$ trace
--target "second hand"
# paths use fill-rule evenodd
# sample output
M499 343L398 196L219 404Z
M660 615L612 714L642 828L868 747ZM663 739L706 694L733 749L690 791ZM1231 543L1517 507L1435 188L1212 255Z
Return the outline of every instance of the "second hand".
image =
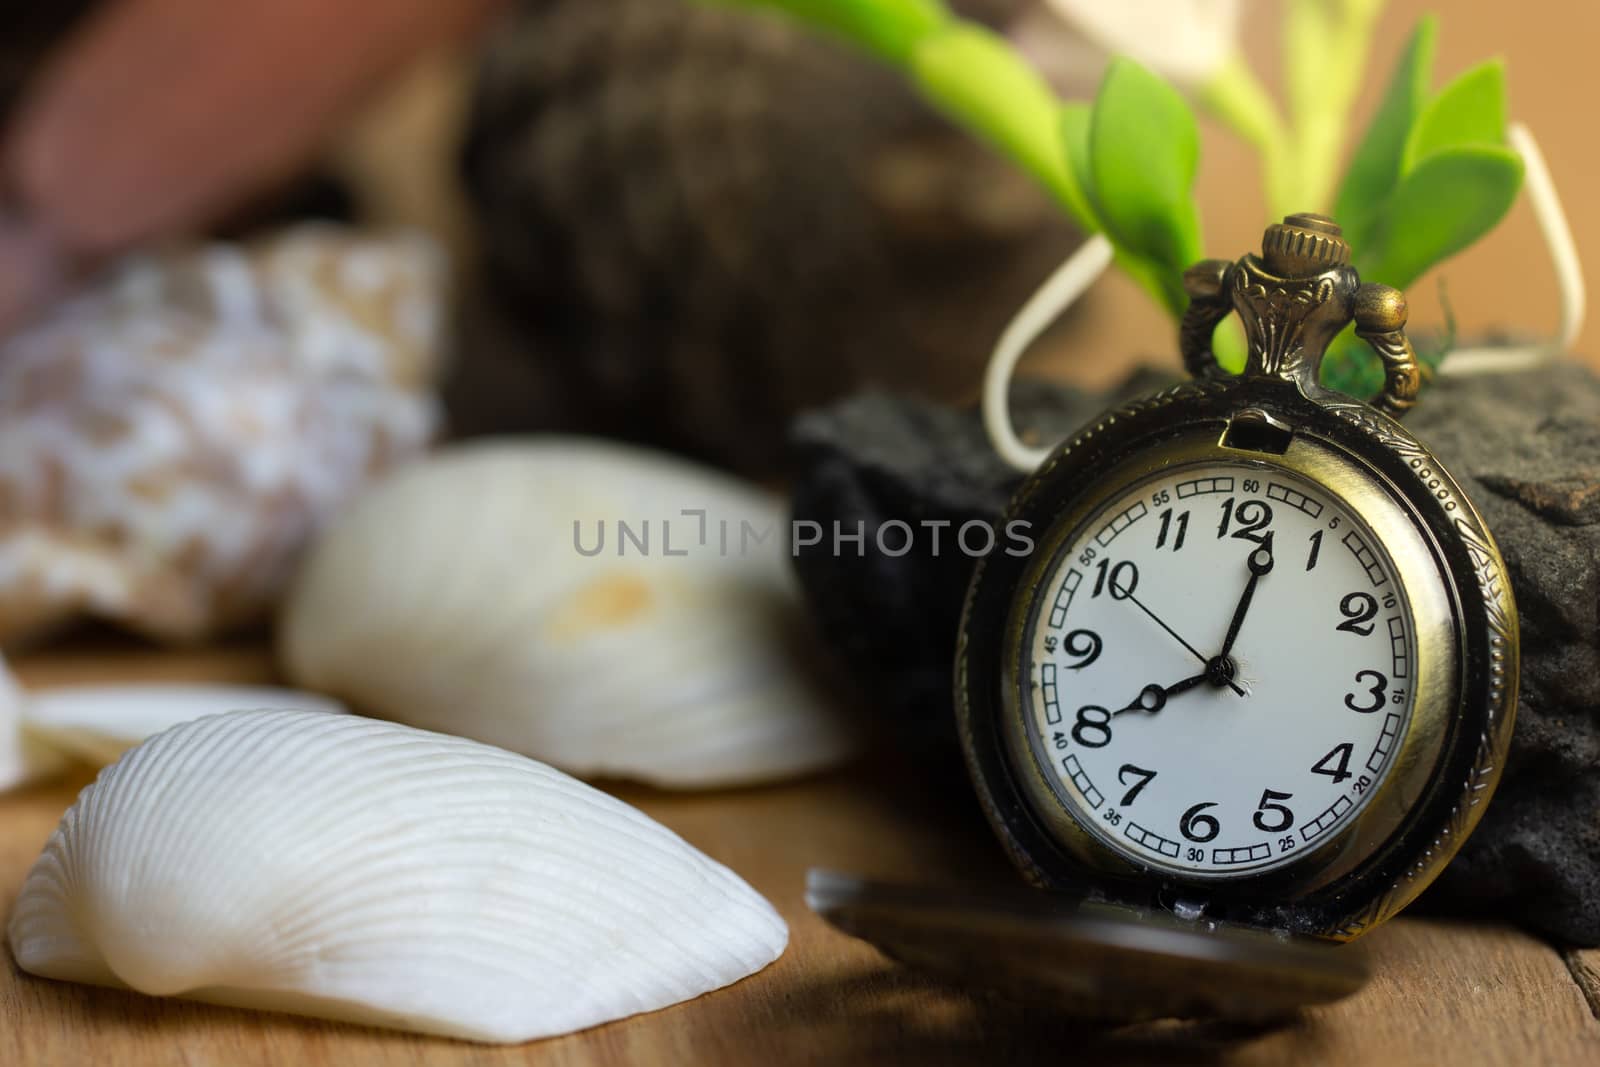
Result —
M1203 664L1210 664L1210 659L1201 653L1145 605L1134 596L1131 590L1123 590L1112 578L1109 583L1113 597L1129 600L1160 626ZM1241 697L1246 695L1243 689L1230 679L1227 686Z

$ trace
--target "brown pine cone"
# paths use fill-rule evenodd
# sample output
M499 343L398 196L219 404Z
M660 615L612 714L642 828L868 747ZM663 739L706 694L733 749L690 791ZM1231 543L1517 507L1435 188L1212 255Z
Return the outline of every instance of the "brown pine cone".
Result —
M947 398L975 390L989 349L1013 310L1078 240L1059 212L1020 172L934 114L891 72L846 46L769 15L668 0L526 0L492 36L485 55L465 157L466 176L485 250L486 313L469 316L468 337L448 397L458 432L554 427L609 433L676 447L752 472L777 469L789 416L869 384ZM981 0L964 6L975 16L1001 19L1032 0Z

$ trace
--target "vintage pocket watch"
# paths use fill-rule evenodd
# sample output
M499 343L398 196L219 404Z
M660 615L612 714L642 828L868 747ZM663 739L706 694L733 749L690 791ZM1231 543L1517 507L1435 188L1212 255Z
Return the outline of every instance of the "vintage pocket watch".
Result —
M1352 940L1402 909L1438 874L1477 824L1496 784L1510 737L1517 691L1517 619L1504 564L1479 513L1434 455L1395 420L1415 401L1420 376L1399 291L1360 282L1337 224L1317 215L1294 215L1266 230L1262 256L1200 263L1185 274L1191 301L1179 338L1191 381L1107 412L1062 443L1019 489L1002 520L1034 532L1030 556L988 555L974 573L958 639L955 692L960 740L981 804L1012 859L1032 885L1127 910L1129 923L1176 921L1216 938L1257 939L1264 931L1305 959L1305 939ZM1321 387L1317 374L1327 344L1350 323L1385 363L1386 388L1370 405ZM1212 330L1231 310L1241 316L1250 352L1241 375L1224 374L1211 352ZM1191 1002L1168 968L1152 1005ZM1282 974L1256 966L1258 993L1280 985ZM1194 961L1194 952L1172 942L1174 959Z

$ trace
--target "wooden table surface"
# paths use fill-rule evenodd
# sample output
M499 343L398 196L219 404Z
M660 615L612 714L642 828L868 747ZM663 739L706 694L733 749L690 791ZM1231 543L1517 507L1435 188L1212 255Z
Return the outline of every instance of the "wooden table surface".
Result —
M123 1067L130 1065L487 1065L690 1064L694 1065L1138 1063L1277 1064L1600 1064L1600 952L1565 952L1510 928L1411 917L1393 922L1368 937L1376 975L1362 993L1278 1028L1252 1029L1175 1021L1111 1029L1068 1023L1036 1007L952 991L887 962L869 947L835 932L807 911L801 898L805 868L818 865L886 877L939 880L1009 877L973 808L947 800L906 772L872 766L784 787L681 796L622 788L620 794L744 876L779 908L791 925L791 945L778 963L740 984L677 1007L556 1039L506 1049L153 998L42 980L20 973L7 954L0 981L0 1064ZM261 646L241 645L198 653L160 653L112 642L19 658L12 665L27 685L116 680L273 680L270 658ZM0 796L0 910L7 914L25 872L83 779Z

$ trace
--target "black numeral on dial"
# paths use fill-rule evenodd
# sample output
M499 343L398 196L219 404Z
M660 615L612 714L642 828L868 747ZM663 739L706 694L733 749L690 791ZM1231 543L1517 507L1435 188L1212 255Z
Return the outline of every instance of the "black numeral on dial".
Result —
M1068 670L1082 670L1097 660L1101 654L1103 643L1099 635L1093 631L1086 629L1077 629L1069 632L1064 639L1063 650L1068 656L1079 657L1078 662L1067 665Z
M1267 788L1263 793L1252 821L1257 829L1270 833L1280 833L1292 827L1295 821L1295 816L1289 808L1277 802L1291 799L1293 794L1274 791ZM1276 814L1268 816L1268 812Z
M1311 772L1331 777L1335 784L1341 783L1352 776L1348 769L1353 750L1353 743L1345 742L1337 745L1311 767Z
M1160 513L1161 523L1156 544L1157 550L1166 547L1170 533L1173 527L1174 517L1174 509L1168 508ZM1175 536L1172 540L1172 550L1177 551L1182 548L1185 540L1190 515L1190 511L1186 510L1177 515Z
M1378 614L1378 603L1374 597L1364 592L1353 592L1344 596L1340 603L1340 610L1346 620L1336 625L1338 630L1362 636L1370 635L1374 628L1371 622Z
M1191 807L1183 814L1178 828L1186 839L1199 843L1208 842L1216 838L1220 832L1220 825L1216 818L1208 814L1204 814L1205 809L1217 806L1217 802L1202 802Z
M1086 748L1100 748L1108 745L1113 737L1110 724L1111 712L1106 708L1090 705L1079 709L1076 722L1071 732L1072 739Z
M1124 561L1112 566L1109 560L1102 560L1098 565L1095 585L1092 592L1092 597L1098 597L1108 590L1113 599L1124 600L1133 594L1137 586L1139 575L1136 565L1131 561Z
M1131 764L1123 764L1118 772L1118 779L1120 784L1127 785L1129 775L1138 779L1124 795L1120 802L1121 806L1129 806L1143 790L1157 775L1156 771L1143 769Z
M1361 670L1355 677L1356 684L1369 686L1364 692L1371 698L1371 706L1356 704L1356 693L1345 694L1344 702L1349 709L1365 715L1379 711L1386 702L1388 679L1382 673L1372 670Z
M1219 539L1229 534L1230 529L1236 521L1238 528L1232 531L1231 537L1263 544L1267 536L1262 532L1272 522L1273 514L1271 507L1263 501L1249 500L1235 509L1236 498L1230 497L1223 502L1223 514L1217 534Z

